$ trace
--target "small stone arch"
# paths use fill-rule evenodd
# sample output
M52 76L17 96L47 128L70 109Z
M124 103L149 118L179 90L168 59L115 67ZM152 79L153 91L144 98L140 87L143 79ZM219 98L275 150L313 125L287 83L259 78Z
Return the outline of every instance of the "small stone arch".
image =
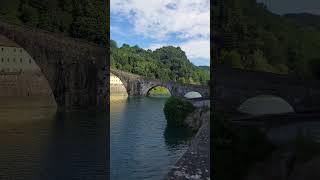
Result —
M243 113L254 115L276 114L295 112L295 109L288 99L282 96L270 94L263 94L261 95L257 95L247 98L243 101L241 101L237 108L237 111Z
M163 87L167 89L169 92L171 97L172 95L172 89L169 87L165 85L161 84L155 84L157 85L153 85L149 87L144 95L147 96L149 96L150 91L155 88L158 87Z

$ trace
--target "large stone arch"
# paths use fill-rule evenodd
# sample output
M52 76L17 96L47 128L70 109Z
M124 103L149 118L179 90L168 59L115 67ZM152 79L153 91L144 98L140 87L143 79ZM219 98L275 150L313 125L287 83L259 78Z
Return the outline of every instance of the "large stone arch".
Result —
M128 82L120 76L120 77L111 72L110 73L110 77L113 76L117 77L120 81L121 81L122 85L126 91L127 95L129 95L128 86ZM110 91L111 89L111 84L110 86ZM111 82L111 79L110 80Z
M86 108L91 106L106 107L108 96L107 86L105 79L107 78L108 70L106 63L108 57L106 54L106 49L98 46L98 45L67 37L60 34L53 33L24 26L9 24L4 22L0 22L0 34L15 42L17 44L22 48L27 51L37 64L47 79L52 90L56 101L59 107L74 108Z
M123 73L122 72L117 70L111 69L110 73L119 78L126 90L128 95L135 95L133 90L134 88L132 84L137 84L137 82L135 82L132 80L131 80L130 76L123 75Z

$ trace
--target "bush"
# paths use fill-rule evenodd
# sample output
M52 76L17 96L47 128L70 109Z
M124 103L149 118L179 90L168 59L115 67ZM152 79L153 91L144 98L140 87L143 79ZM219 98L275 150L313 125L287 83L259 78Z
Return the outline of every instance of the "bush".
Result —
M192 104L192 103L185 101L180 98L174 97L170 97L166 102L164 108L164 113L167 120L167 124L169 125L180 126L184 126L184 121L188 114L192 113L196 109Z

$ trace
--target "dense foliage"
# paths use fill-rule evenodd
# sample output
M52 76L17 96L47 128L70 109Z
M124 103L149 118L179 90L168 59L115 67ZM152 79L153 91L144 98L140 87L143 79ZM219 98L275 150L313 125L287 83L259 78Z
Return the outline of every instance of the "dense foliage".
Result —
M214 46L215 54L215 62L226 64L232 67L271 72L284 74L293 73L306 78L320 78L320 64L320 43L319 16L302 14L290 15L286 15L282 16L271 13L264 4L255 2L257 0L216 0L214 4L212 11L214 19L212 28L215 42ZM310 21L305 21L306 18Z
M180 127L184 126L184 121L188 114L192 113L196 109L193 105L193 104L187 101L182 100L181 98L171 96L166 102L164 108L164 113L167 120L167 124L171 126L175 126Z
M15 23L22 24L39 28L50 31L64 33L72 37L84 39L104 45L107 41L107 24L110 18L106 18L106 7L103 0L1 0L0 9L0 18Z
M111 67L136 74L165 81L171 81L184 83L197 84L207 84L207 82L210 78L210 71L196 66L191 63L187 58L185 52L178 47L168 46L157 49L153 51L149 50L145 50L137 46L130 46L124 43L120 48L115 41L111 40L110 44L111 58Z

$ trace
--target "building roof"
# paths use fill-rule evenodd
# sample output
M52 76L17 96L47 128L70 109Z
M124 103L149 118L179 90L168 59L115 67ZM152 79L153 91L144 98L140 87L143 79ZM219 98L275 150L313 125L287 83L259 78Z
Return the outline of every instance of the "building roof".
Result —
M0 35L0 46L9 47L21 47L13 41L9 39L2 35Z

